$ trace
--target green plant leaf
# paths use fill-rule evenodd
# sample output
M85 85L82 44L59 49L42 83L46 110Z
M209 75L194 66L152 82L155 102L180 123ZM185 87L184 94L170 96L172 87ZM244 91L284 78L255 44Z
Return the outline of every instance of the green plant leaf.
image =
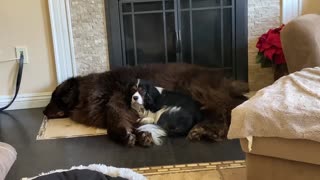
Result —
M261 67L263 68L272 67L272 61L267 58L266 58L264 55L262 59L261 57Z
M261 63L262 60L261 60L263 57L263 53L259 52L258 53L256 56L256 63Z

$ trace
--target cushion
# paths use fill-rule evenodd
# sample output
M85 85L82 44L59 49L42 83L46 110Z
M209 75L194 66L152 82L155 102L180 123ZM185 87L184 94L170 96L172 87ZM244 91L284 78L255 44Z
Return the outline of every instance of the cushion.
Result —
M281 40L285 57L287 62L288 69L290 73L300 70L304 68L311 67L320 66L320 15L314 14L310 14L301 16L293 20L287 24L281 32Z
M15 161L17 157L17 153L15 149L11 146L8 144L0 142L0 179L5 179L5 178L11 167Z

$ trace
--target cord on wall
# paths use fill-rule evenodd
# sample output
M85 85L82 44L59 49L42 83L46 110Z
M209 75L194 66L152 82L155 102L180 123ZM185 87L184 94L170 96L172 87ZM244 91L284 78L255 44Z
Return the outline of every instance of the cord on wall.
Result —
M3 63L12 61L16 61L19 62L16 60L19 60L19 58L11 58L13 59L0 60L0 63Z
M22 52L20 52L19 65L18 71L17 74L16 87L13 99L5 106L4 107L0 107L0 112L3 111L12 105L12 104L16 98L19 92L22 76L23 71L24 57L24 53Z

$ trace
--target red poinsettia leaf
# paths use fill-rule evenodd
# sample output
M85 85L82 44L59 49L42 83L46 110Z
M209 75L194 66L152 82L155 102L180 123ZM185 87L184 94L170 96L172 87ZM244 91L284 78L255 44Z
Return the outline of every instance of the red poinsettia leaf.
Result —
M264 42L260 48L260 52L262 52L272 47L272 43L271 45L270 43L266 41L265 44Z
M270 33L266 41L270 44L279 48L281 48L280 34L276 33Z
M261 49L263 44L265 43L267 38L267 34L263 34L258 40L258 41L256 45L256 46L259 50L259 52L260 52L264 51Z
M273 57L276 51L276 49L274 48L268 48L270 49L266 49L264 52L264 56L269 59L272 60L273 60Z
M275 31L273 29L269 29L267 33L267 37L268 36Z
M278 50L277 48L275 54L279 55L279 54L283 53L283 52L282 48L278 48Z

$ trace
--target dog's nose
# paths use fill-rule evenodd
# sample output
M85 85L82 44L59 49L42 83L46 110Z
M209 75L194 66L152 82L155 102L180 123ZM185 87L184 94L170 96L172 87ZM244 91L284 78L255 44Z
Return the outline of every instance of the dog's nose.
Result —
M138 96L133 96L133 100L137 101L138 100Z

